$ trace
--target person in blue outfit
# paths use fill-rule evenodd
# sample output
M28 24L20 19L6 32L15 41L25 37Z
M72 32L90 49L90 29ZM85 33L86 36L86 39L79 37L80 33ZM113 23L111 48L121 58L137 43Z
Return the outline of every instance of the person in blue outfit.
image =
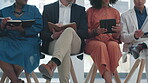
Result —
M41 41L39 37L38 38L38 34L42 29L42 17L39 11L36 7L31 5L27 5L27 1L29 0L15 0L16 2L12 5L1 10L0 11L0 17L1 17L5 18L1 20L0 23L0 67L3 71L9 78L11 81L11 83L22 83L24 82L20 79L18 79L19 76L23 69L28 73L30 73L35 69L38 67L40 58L40 45ZM35 22L32 26L28 27L23 27L22 24L15 26L14 24L8 25L6 24L8 20L31 20L34 19L35 21Z

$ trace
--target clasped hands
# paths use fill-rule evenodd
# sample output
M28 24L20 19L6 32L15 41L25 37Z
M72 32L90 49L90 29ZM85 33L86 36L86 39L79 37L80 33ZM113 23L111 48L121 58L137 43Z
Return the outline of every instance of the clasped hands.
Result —
M6 24L8 20L13 20L9 17L2 19L1 26L0 28L2 29L6 28L8 30L16 30L22 32L24 31L24 28L23 28L21 23L19 26L12 25L14 24L6 25Z

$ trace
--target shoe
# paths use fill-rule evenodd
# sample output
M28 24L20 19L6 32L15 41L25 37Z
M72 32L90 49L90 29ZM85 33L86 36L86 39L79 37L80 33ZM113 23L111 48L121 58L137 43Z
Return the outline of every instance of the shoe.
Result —
M130 53L132 54L135 59L137 59L139 56L140 51L143 49L142 45L132 45L129 49Z
M51 81L51 78L46 77L48 76L42 75L43 78L47 80Z
M55 62L51 61L49 61L48 64L42 64L39 66L39 70L42 74L43 76L51 79L53 75L54 71L55 70L57 66Z

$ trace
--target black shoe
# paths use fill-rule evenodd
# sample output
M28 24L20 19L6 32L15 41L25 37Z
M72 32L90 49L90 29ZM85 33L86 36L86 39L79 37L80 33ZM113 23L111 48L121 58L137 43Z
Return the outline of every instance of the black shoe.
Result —
M137 59L139 56L141 50L143 49L141 45L132 45L129 49L130 53L132 54L135 59Z

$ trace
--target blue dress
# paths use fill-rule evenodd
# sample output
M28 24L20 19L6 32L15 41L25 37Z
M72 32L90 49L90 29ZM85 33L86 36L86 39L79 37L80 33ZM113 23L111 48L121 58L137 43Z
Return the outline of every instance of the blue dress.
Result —
M31 27L23 28L25 29L25 33L19 32L20 31L8 30L6 29L0 30L0 60L11 64L15 64L23 67L26 72L31 73L34 69L38 67L40 59L40 45L41 41L39 37L38 38L38 34L42 29L42 17L38 9L34 6L29 5L25 5L23 9L24 14L22 16L18 17L17 18L14 14L14 4L1 10L0 11L0 17L10 17L14 20L26 20L35 19L35 25L34 23ZM1 24L1 20L0 22Z

